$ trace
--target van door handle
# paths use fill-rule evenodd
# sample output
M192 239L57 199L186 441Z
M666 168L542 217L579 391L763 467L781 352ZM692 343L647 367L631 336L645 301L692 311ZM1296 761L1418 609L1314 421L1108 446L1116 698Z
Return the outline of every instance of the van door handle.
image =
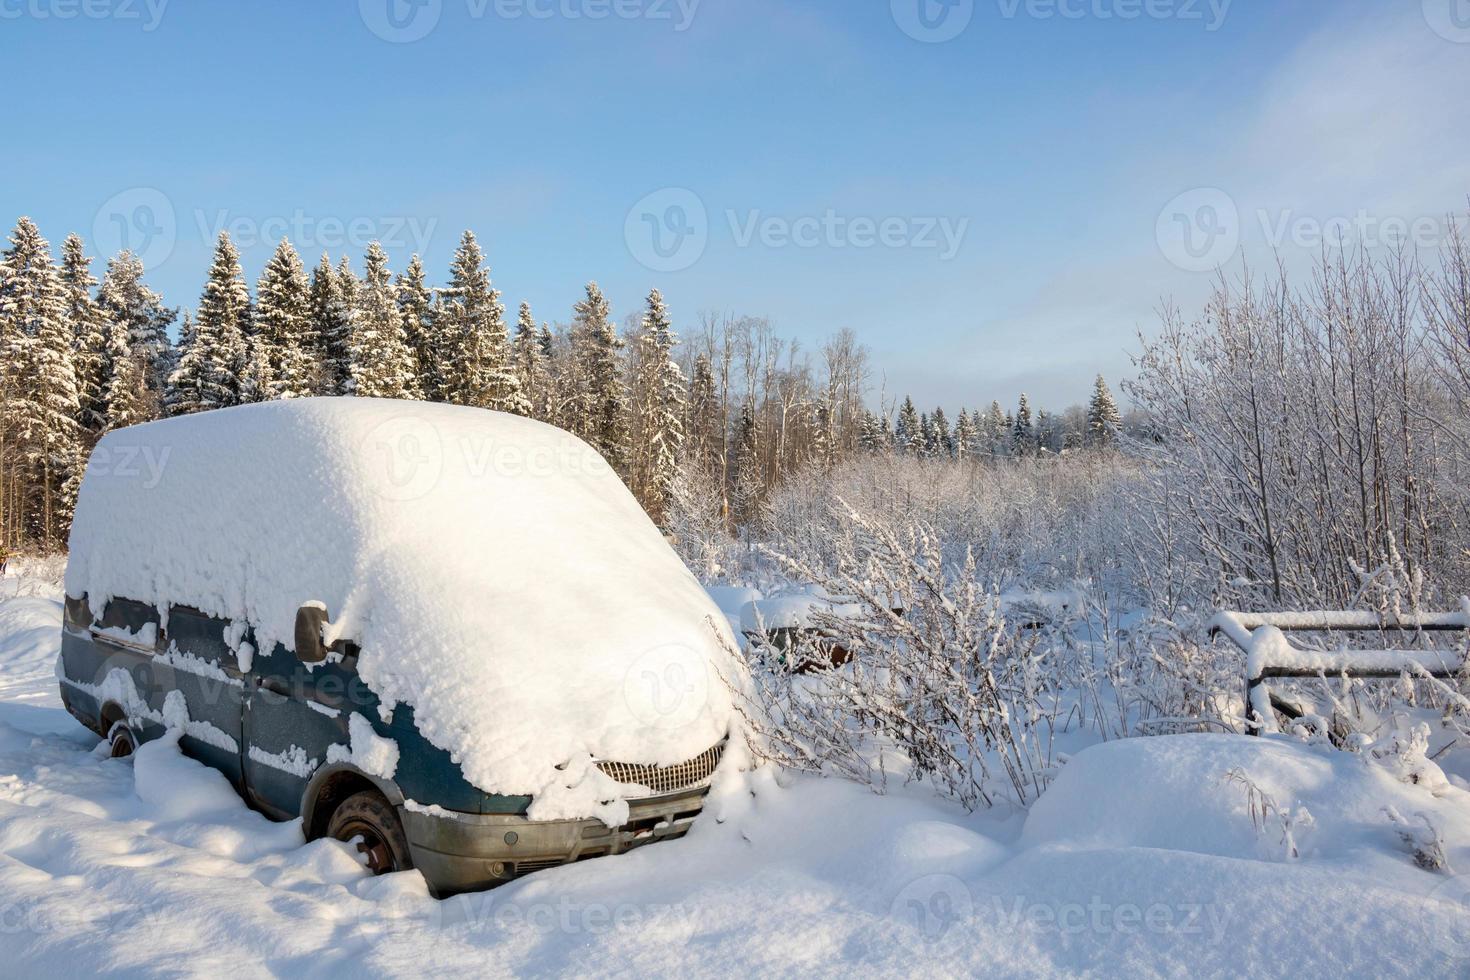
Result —
M259 679L256 685L260 688L285 697L290 697L290 692L289 687L283 682L274 678Z

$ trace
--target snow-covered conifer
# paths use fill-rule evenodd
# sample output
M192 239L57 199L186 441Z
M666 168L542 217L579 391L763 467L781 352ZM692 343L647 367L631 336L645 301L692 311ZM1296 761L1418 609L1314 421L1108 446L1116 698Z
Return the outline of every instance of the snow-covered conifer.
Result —
M348 299L344 291L344 277L333 265L328 254L324 253L312 273L309 291L310 322L309 335L315 348L313 357L320 365L314 391L325 396L343 394L348 379L346 347L350 329L351 315Z
M1093 392L1088 408L1086 440L1089 445L1101 447L1110 445L1116 441L1121 425L1121 413L1102 375L1098 374L1095 381Z
M530 416L543 421L551 421L551 382L547 353L543 345L542 336L528 303L522 302L519 309L517 326L512 345L513 367L527 401Z
M177 354L167 334L176 316L176 311L165 307L161 296L143 282L144 268L141 259L130 251L123 251L109 260L97 297L97 303L105 322L121 323L127 327L130 350L142 359L145 383L153 417L159 412L169 377L176 363Z
M25 477L20 517L31 534L49 548L63 538L70 521L72 499L68 499L67 487L76 487L75 473L82 461L77 382L73 358L74 337L68 319L61 281L46 242L31 219L22 217L10 237L10 247L0 254L0 336L5 344L0 390L4 437L16 449Z
M352 334L348 347L349 393L363 397L404 399L416 397L413 356L404 339L404 326L397 300L386 254L379 243L375 241L369 244L365 257L364 275L357 295Z
M59 273L66 319L73 336L73 363L76 375L79 404L78 421L85 432L94 435L102 429L105 416L105 395L108 377L106 323L93 294L99 282L91 271L91 258L86 255L84 243L78 234L69 234L63 243L61 264Z
M1031 410L1027 396L1022 392L1019 401L1018 408L1011 425L1011 444L1013 452L1017 455L1023 455L1035 448L1035 434Z
M896 451L902 455L916 455L923 447L923 434L920 416L910 397L906 397L898 413L894 427L893 438Z
M449 402L526 415L530 409L511 364L509 340L499 291L494 288L480 248L472 232L465 231L451 264L451 283L439 293L442 301L436 313L436 330L443 344L444 399Z
M170 379L168 407L171 414L180 415L240 404L250 352L246 345L251 302L240 264L238 251L226 233L222 231L217 242L214 257L196 314L191 339Z
M625 470L628 443L625 412L627 397L625 380L619 353L623 345L613 326L608 304L596 282L587 284L585 298L575 305L572 333L572 372L577 389L572 396L574 431L600 452L613 468L621 473Z
M437 400L438 388L438 353L434 344L433 295L426 282L426 275L420 256L414 254L405 270L396 280L396 295L403 326L404 340L411 354L413 373L413 386L424 399Z
M313 332L310 287L301 259L292 245L283 238L265 267L257 285L254 348L252 359L264 357L264 370L257 364L251 370L253 387L267 382L266 396L272 398L301 398L316 394L322 369L317 342Z
M683 423L685 414L687 385L683 372L672 356L677 339L671 328L671 320L661 293L655 288L647 297L647 307L634 345L628 423L630 434L628 445L629 484L652 518L661 521L674 482L678 475L678 463L685 436Z

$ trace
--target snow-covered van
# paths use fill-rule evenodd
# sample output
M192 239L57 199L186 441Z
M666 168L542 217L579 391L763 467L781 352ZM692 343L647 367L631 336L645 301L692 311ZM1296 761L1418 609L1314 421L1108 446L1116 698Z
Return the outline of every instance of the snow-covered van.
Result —
M305 837L352 840L375 873L418 868L438 895L492 886L535 870L682 835L700 811L717 766L735 766L731 687L741 676L728 623L599 454L566 432L529 420L471 408L365 399L314 399L253 405L122 429L103 437L86 468L71 533L64 632L58 674L66 708L121 756L160 737L226 775L250 805L276 819L302 818Z

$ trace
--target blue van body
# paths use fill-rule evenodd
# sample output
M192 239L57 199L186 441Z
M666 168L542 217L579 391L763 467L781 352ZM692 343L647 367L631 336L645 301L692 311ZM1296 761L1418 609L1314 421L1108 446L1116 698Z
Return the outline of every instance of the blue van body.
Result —
M95 612L84 598L67 598L58 675L63 703L75 718L101 737L141 743L162 736L179 716L178 698L187 712L180 739L181 750L224 774L249 805L277 821L300 817L306 840L327 836L336 807L358 793L374 793L397 812L413 861L438 896L498 885L539 869L684 835L701 808L722 746L676 767L645 771L626 781L657 787L659 795L631 802L628 823L612 829L595 820L531 821L526 816L532 797L487 794L470 785L456 761L419 734L412 706L398 703L385 721L378 698L356 673L356 648L342 643L323 662L308 665L280 644L268 651L254 651L254 632L179 603L161 611L145 604L117 597ZM357 713L369 722L375 734L396 742L400 758L390 778L362 770L350 759L350 717Z

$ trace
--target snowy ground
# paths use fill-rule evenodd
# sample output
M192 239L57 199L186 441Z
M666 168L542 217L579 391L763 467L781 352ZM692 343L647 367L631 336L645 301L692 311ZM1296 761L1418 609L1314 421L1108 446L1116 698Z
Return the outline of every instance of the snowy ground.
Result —
M133 761L101 758L90 735L61 710L52 671L60 619L57 589L11 577L0 592L0 967L5 976L50 978L98 972L129 975L420 975L452 971L493 975L1058 975L1464 976L1470 973L1470 879L1418 870L1383 808L1428 816L1448 842L1451 867L1470 872L1470 793L1451 785L1436 796L1354 756L1272 739L1198 734L1107 743L1076 754L1030 813L968 815L915 792L880 798L852 784L760 774L712 808L688 839L532 876L494 892L433 902L414 873L371 880L341 844L302 844L297 824L273 824L244 807L222 779L161 742L145 747ZM1253 826L1246 786L1225 774L1238 769L1291 816Z

